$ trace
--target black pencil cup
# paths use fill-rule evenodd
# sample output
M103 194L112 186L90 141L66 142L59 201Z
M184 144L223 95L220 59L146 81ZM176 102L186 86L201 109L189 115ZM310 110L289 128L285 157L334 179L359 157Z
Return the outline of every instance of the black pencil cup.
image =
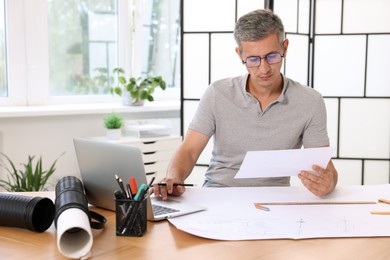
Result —
M36 197L32 197L20 195L2 193L0 196L0 225L5 226L17 227L24 228L37 232L43 232L48 229L51 225L53 221L55 212L55 207L53 202L48 198Z
M116 205L116 235L119 236L139 236L137 237L143 236L147 229L147 199L143 199L142 201L138 201L127 199L116 199L115 203Z

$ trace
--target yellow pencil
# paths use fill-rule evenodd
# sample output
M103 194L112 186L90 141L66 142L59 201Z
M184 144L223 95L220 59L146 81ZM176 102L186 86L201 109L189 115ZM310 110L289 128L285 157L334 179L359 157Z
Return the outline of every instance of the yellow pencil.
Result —
M256 206L256 204L263 205L321 205L336 204L334 205L341 204L376 204L376 202L374 201L315 201L313 202L265 202L255 203Z
M381 199L378 200L379 203L383 203L390 204L390 200L381 198Z
M370 213L372 214L379 215L390 215L390 211L371 211Z
M258 209L266 211L270 211L271 210L267 207L263 206L258 203L254 203L255 207Z

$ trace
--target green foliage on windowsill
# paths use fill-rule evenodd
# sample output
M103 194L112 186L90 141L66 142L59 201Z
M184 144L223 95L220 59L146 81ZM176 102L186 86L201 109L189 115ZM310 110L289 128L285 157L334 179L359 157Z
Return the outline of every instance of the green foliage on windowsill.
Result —
M122 96L124 91L129 92L133 104L146 100L150 102L154 101L153 95L156 88L159 87L163 90L167 89L166 88L166 83L161 76L133 77L126 79L124 69L120 68L114 68L112 73L116 77L110 76L106 68L98 68L94 70L100 73L95 77L95 81L104 88L108 87L111 94L117 94L118 96Z

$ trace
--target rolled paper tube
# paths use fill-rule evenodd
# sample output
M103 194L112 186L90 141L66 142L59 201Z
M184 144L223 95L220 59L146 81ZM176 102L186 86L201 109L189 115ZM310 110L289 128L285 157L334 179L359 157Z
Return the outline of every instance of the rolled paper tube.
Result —
M60 214L57 220L57 246L61 254L69 258L79 259L87 257L90 253L93 242L93 236L91 230L89 219L88 215L82 210L77 208L69 208Z

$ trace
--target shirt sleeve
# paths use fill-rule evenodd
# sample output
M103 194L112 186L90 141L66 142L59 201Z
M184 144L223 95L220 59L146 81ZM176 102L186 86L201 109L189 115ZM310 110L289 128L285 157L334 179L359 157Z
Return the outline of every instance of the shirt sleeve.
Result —
M198 105L196 112L189 125L190 129L200 132L210 137L215 133L216 126L215 119L215 91L212 84L210 85L202 96Z
M311 119L308 123L303 134L303 146L306 148L310 148L328 146L330 145L327 129L327 118L326 107L322 97L319 93L312 101L311 106L312 115Z

